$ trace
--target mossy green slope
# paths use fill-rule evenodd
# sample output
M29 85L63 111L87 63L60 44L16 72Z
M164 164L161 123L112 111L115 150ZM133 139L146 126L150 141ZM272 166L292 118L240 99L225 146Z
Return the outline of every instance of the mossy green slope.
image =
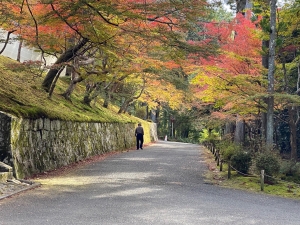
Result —
M68 78L62 78L58 80L57 85L51 98L48 95L41 87L43 76L36 76L32 69L28 69L23 65L15 61L0 55L0 111L6 112L18 117L29 118L40 118L47 117L51 119L57 119L74 121L95 122L122 122L126 123L131 122L136 122L138 119L125 114L117 114L117 108L112 106L108 109L101 107L102 100L98 99L92 102L92 106L88 106L82 102L84 91L84 85L77 85L70 101L67 100L61 95L67 87L69 82Z

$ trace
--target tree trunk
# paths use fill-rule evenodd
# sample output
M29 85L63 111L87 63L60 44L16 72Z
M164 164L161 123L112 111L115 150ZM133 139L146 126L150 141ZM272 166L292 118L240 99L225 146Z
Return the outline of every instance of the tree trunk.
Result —
M108 108L109 102L110 104L111 97L109 92L110 92L109 88L110 89L108 85L105 89L104 87L104 94L105 94L103 106L104 108Z
M130 99L126 99L120 108L118 112L118 114L125 113L129 105L133 100L134 102L134 98L128 98Z
M89 39L85 38L83 38L77 45L69 49L62 54L57 60L54 64L54 65L58 66L49 70L46 76L43 81L42 85L43 89L49 92L51 86L55 78L57 73L58 73L62 63L68 62L74 58L79 50L88 43Z
M152 121L158 124L159 124L160 120L159 121L160 115L160 111L161 107L160 109L160 103L159 106L156 108L155 113L155 119L156 120Z
M90 97L90 95L85 95L83 100L84 104L88 105L89 107L92 100Z
M267 108L266 125L266 146L268 150L272 150L273 146L274 138L274 96L270 96L267 98L268 110Z
M270 19L270 25L271 31L270 35L269 54L269 60L268 81L268 95L267 102L268 106L267 111L267 126L266 145L267 149L272 149L273 147L274 137L273 139L274 133L274 123L273 119L274 115L274 79L275 65L275 61L276 33L276 4L277 0L271 0Z
M90 104L92 101L93 100L99 96L99 94L101 87L101 83L97 83L90 85L86 85L86 90L85 95L83 101L86 104L90 106Z
M266 138L267 124L267 114L266 112L262 112L261 115L261 121L260 134L262 139L265 143ZM268 69L269 65L269 60L267 52L262 55L262 64L264 68ZM269 40L265 41L262 41L262 49L266 49L269 48ZM264 99L264 102L267 103L267 99Z
M247 1L248 0L236 0L236 13L240 13L238 12L242 13L245 9Z
M289 119L290 137L291 155L291 161L297 162L297 128L295 119L296 115L296 111L293 106L289 106L288 109Z
M109 94L105 93L106 96L104 100L103 106L104 108L108 108L109 102L109 97L107 95Z
M234 133L235 129L235 125L234 122L230 121L231 122L226 122L225 126L224 133L225 138L229 138L232 142L233 140Z
M81 82L83 79L80 75L79 77L72 79L70 83L68 88L67 89L62 95L63 96L68 100L69 100L72 98L70 97L77 83Z
M263 112L261 116L261 124L260 131L260 135L262 139L262 140L266 140L266 136L267 124L267 113ZM265 144L265 141L264 142Z
M21 60L21 52L23 43L23 39L22 38L19 42L18 50L17 57L17 61L20 62Z
M54 91L54 89L56 85L56 83L60 75L63 70L63 67L61 67L56 76L54 79L54 81L51 86L49 90L49 97L51 98Z
M234 135L234 142L238 144L243 144L245 140L245 121L241 118L240 117L239 115L236 121L236 127Z
M146 109L146 120L150 118L149 113L149 106L147 104L145 111Z

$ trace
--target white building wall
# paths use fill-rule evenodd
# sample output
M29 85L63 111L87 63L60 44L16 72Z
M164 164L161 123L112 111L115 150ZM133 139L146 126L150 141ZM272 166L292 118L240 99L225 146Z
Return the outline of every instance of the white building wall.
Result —
M2 55L10 58L14 60L17 60L18 52L18 50L20 43L17 39L17 35L11 33L9 42L6 47ZM37 49L31 48L23 44L20 55L20 62L29 61L29 60L36 61L40 61L42 60L41 56L41 52ZM5 45L5 41L7 36L7 31L0 29L0 38L1 40L0 45L0 49L1 51L4 45ZM47 56L46 59L46 64L49 65L53 64L56 60L56 58L52 56Z

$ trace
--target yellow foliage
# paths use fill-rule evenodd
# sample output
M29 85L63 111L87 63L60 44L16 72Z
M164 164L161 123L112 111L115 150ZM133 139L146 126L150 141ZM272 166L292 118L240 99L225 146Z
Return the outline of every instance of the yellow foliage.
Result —
M201 101L209 103L213 103L216 108L220 108L223 112L231 113L246 114L257 113L258 109L258 103L261 97L256 94L260 93L264 93L265 89L261 84L263 85L262 78L245 74L235 75L237 76L232 76L232 74L228 73L223 69L221 69L216 66L204 66L198 69L198 73L192 80L192 84L198 88L196 95ZM257 95L257 98L253 97Z

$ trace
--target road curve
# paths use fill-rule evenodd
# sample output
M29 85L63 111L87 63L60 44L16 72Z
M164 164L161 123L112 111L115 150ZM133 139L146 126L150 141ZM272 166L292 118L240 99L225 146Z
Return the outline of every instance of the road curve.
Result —
M42 186L13 197L0 201L0 225L74 225L110 225L114 224L131 225L195 224L206 225L250 225L254 224L261 225L300 225L300 201L268 196L261 194L256 194L238 190L232 190L211 185L203 181L203 174L207 168L202 157L203 147L198 145L160 141L141 150L125 152L111 156L102 161L96 162L80 168L62 176L45 180L41 180Z

